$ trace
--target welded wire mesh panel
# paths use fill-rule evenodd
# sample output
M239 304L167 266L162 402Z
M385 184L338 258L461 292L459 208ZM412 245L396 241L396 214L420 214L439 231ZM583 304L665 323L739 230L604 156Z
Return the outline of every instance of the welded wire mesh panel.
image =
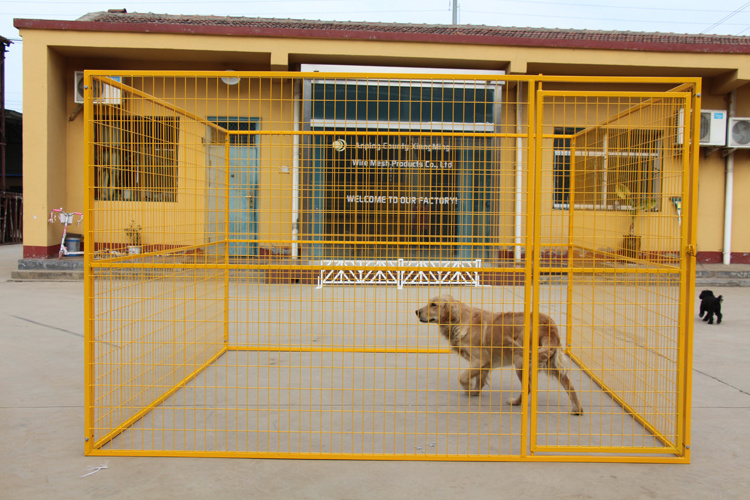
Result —
M681 209L689 151L681 139L690 94L606 93L550 92L541 92L542 133L541 154L551 168L541 173L540 275L565 275L566 291L559 299L567 308L568 349L578 371L591 382L585 398L590 401L587 414L576 431L558 426L557 419L540 408L536 439L540 450L588 448L654 453L682 447L680 432L684 410L680 380L684 373L684 318L681 307L684 297L684 250L686 246ZM541 278L540 289L548 286Z
M690 116L686 92L654 92L648 96L541 93L531 79L493 76L132 72L113 75L88 72L86 101L87 187L87 452L91 454L343 458L546 460L564 457L683 456L685 389L684 323L685 269L680 252L688 239L674 215L675 200L686 196L686 142L674 138L691 136L680 116Z
M583 442L602 443L612 446L659 449L665 446L674 446L678 441L679 416L682 409L679 404L680 352L678 315L679 303L679 279L672 274L652 273L645 270L636 274L604 274L596 276L577 275L573 279L571 304L574 335L571 341L571 349L577 359L604 390L596 394L592 401L592 416L601 420L598 433L583 437ZM611 408L619 406L627 409L627 419L623 419Z
M152 409L191 378L192 374L214 360L223 348L223 317L220 299L221 285L213 276L182 270L141 279L121 275L117 270L101 271L96 276L97 335L92 351L94 395L91 411L92 439L96 442L104 443L117 436L144 412ZM107 445L120 449L140 449L149 438L130 432ZM176 425L178 420L174 417L169 425Z
M125 77L92 79L89 84L87 126L89 164L88 179L88 224L86 237L89 272L87 282L87 308L91 327L87 347L87 440L94 446L135 450L149 447L150 438L125 431L176 391L225 350L224 273L216 267L218 255L224 255L226 208L226 175L225 148L212 149L205 137L220 137L222 129L172 104L145 94ZM180 426L176 418L170 425Z

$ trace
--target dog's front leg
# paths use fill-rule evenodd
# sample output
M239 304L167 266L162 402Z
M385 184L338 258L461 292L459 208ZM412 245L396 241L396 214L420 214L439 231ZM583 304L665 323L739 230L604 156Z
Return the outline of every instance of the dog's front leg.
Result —
M472 366L472 368L465 370L460 374L459 379L460 383L467 395L471 396L475 396L479 395L479 390L472 388L472 379L475 378L475 371Z
M487 382L488 377L492 367L488 364L484 364L478 368L478 375L475 380L475 389L480 392L483 389Z
M523 350L521 347L516 347L513 352L513 364L516 370L517 375L521 383L521 387L523 387L524 374L523 369L523 358L522 354ZM523 398L523 389L517 398L511 398L507 400L507 403L512 406L521 405ZM529 380L528 391L529 395L531 391L531 384Z
M460 374L459 381L467 395L474 397L480 395L482 389L485 384L488 370L483 370L480 363L472 361L470 368ZM474 381L472 385L472 380Z
M521 405L523 397L523 390L516 398L510 398L506 401L509 405L514 406ZM523 369L517 369L517 373L518 377L523 385ZM529 386L528 392L531 393L531 387Z

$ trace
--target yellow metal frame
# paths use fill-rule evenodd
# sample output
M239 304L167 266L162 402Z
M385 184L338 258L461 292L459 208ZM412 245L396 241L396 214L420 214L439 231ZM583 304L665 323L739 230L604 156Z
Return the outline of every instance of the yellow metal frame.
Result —
M680 386L678 392L685 395L682 403L677 407L677 442L671 442L635 410L591 370L567 346L568 357L630 415L653 434L664 447L642 448L638 451L645 453L662 453L666 450L689 461L689 447L685 424L689 421L689 396L686 392L686 380L689 376L690 369L683 366L692 357L681 352L678 357L680 365L678 369ZM694 284L690 277L694 275L694 255L691 244L685 244L683 252L690 258L682 259L680 268L653 263L648 272L663 275L678 275L680 279L680 331L685 333L685 340L691 338L694 294ZM661 99L663 94L655 93L568 91L541 91L537 92L537 137L543 137L543 111L545 98L565 97L598 99L605 98L628 98L639 96L646 98L644 102L620 112L609 119L609 123L615 122L623 117L640 110ZM695 197L693 178L695 172L697 145L685 141L682 155L682 169L690 174L683 176L683 192ZM683 85L670 91L666 98L684 100L684 115L689 115L688 109L699 109L700 86ZM531 426L532 452L564 452L573 453L583 451L581 446L541 446L536 444L536 407L535 394L532 394ZM567 272L569 276L574 272L637 276L643 273L642 268L616 269L573 269L569 262L568 270L557 268L557 272ZM692 225L683 225L681 239L685 242L694 241L694 212L691 218ZM697 132L691 129L696 123L685 120L682 132L686 138ZM592 447L591 451L616 453L622 449L616 447ZM541 181L542 163L538 161L535 166L537 186ZM540 231L534 230L534 248L541 248ZM571 253L575 248L572 239L573 228L571 224L569 231L568 249ZM532 380L538 376L535 357L532 363ZM574 219L575 203L571 199L569 221ZM542 158L542 147L538 144L535 158ZM691 342L680 342L680 351L686 350ZM534 269L539 269L539 255L535 255ZM541 214L541 207L537 205L534 210L535 214ZM538 327L536 322L531 330L537 333ZM572 283L569 278L568 283L569 297ZM534 283L539 283L539 275L534 276ZM571 317L570 302L568 302L568 317ZM539 304L539 297L535 295L535 304ZM576 193L573 184L569 191ZM571 174L571 185L576 177ZM533 345L538 343L534 338ZM695 208L691 203L691 211Z
M87 455L569 462L689 463L691 402L692 316L694 299L698 143L700 80L678 78L322 74L319 73L236 73L251 83L247 95L229 98L232 90L219 86L226 72L85 71L85 451ZM411 236L387 242L353 233L321 236L309 230L292 239L266 222L265 234L247 234L244 238L231 238L230 214L237 211L233 204L233 137L246 136L261 150L260 185L261 202L289 190L277 172L293 156L287 150L292 136L308 142L299 158L308 177L316 159L312 140L330 141L346 132L370 141L382 139L447 141L453 149L463 140L525 140L525 252L522 264L492 260L511 239L496 236L497 227L487 229L489 236L459 238L441 233L433 239ZM229 244L250 243L267 249L336 245L341 248L369 248L375 255L389 255L381 248L423 249L426 256L443 251L450 244L471 255L492 255L473 271L481 282L490 285L469 291L446 282L428 288L458 295L485 310L511 305L524 310L522 408L516 413L496 406L494 392L507 391L514 374L512 368L496 370L500 381L484 397L492 410L472 409L474 404L452 399L454 406L435 410L462 424L512 421L508 431L487 431L486 441L497 441L497 452L478 452L490 445L483 441L481 433L426 429L444 422L426 410L381 410L395 421L417 419L410 426L426 425L424 431L352 429L347 436L377 436L384 439L382 452L369 452L352 443L350 451L314 452L313 441L343 440L332 426L347 414L352 422L372 418L365 410L329 410L332 428L319 436L314 431L290 431L288 450L282 449L285 437L260 429L261 421L273 412L248 406L229 411L229 398L265 394L268 401L284 401L286 390L305 400L324 393L338 371L359 370L365 374L360 387L351 390L365 399L379 392L366 386L381 362L384 376L408 385L392 390L397 398L426 397L434 406L446 403L441 398L461 389L442 381L441 373L456 373L455 356L433 331L392 317L390 310L412 310L424 304L420 291L389 295L390 288L352 287L307 296L319 273L425 272L417 262L384 265L364 260L232 255ZM506 95L502 106L526 106L525 123L504 123L492 131L319 129L292 122L288 109L303 104L289 90L289 82L417 82L437 87L465 88L499 81L517 89L515 103ZM658 212L646 214L651 250L633 256L605 247L620 231L613 223L635 211L630 207L578 208L575 195L584 185L576 185L576 161L601 161L597 176L608 175L608 157L630 166L629 159L656 157L656 145L636 143L643 130L660 137L660 177L639 196L682 196L682 223L677 234L664 202ZM600 436L582 431L594 418L607 419L616 411L590 407L579 420L588 424L565 424L548 399L561 394L562 408L567 396L559 389L540 389L539 314L557 310L564 318L557 322L568 340L563 345L580 391L592 401L611 401L633 431ZM188 190L190 202L149 202L156 212L133 208L138 202L123 193L137 188L155 198L165 187L145 185L145 167L123 157L146 158L147 163L170 148L193 163L175 166L175 190ZM248 356L328 356L330 366L300 361L288 370L290 385L250 383L250 371L269 377L277 372ZM504 204L499 157L505 146L493 146L495 188L476 188L480 167L467 146L460 146L469 182L460 193L486 191L493 204ZM125 254L121 226L135 212L159 242L140 248L142 254ZM205 115L240 114L248 107L264 116L260 130L232 130L210 122ZM549 211L548 204L560 188L551 188L552 177L561 175L549 158L568 156L568 206ZM136 178L133 185L114 185L122 198L100 198L103 161ZM206 171L210 167L203 130L212 130L222 151L220 184L209 189ZM243 418L259 427L229 432L196 422L211 407L229 420ZM625 368L633 356L632 372L588 366L582 348L590 355L603 348ZM463 435L467 441L429 454L424 451L429 436ZM669 291L677 284L678 292L660 292L663 303L638 304L639 292L650 283ZM177 142L168 144L159 136L159 116L176 117ZM617 147L625 149L610 154L608 144L583 144L603 129L619 135ZM305 338L284 345L264 330L303 335L300 331L315 331L322 340ZM349 309L377 312L363 324L334 319ZM93 92L104 85L118 90L117 106L110 106ZM576 345L576 334L589 330L610 344ZM653 381L644 382L632 373L657 359ZM287 208L261 205L253 210L272 221ZM213 368L224 362L236 379L204 381L205 377L218 377ZM309 450L293 451L292 434L308 432ZM646 401L654 414L642 415L641 403L632 404L640 383L650 394L635 401ZM428 269L441 277L458 271L442 259ZM612 303L584 302L589 289L610 295ZM465 222L480 227L496 225L511 212L494 208L492 223ZM216 213L216 240L201 240L208 233L207 213ZM330 379L321 387L306 386L301 372ZM371 366L335 365L336 355L374 364ZM168 447L169 435L205 443ZM139 424L152 444L127 436ZM311 221L316 210L312 200L299 211ZM553 140L570 140L568 153L555 150ZM459 201L455 221L472 221ZM123 142L135 130L147 139L143 143ZM160 95L155 82L173 82L173 89ZM602 442L631 439L643 445L608 445ZM258 449L239 449L242 437L249 445L256 434ZM662 85L664 92L635 90L642 85ZM551 127L579 127L575 134L554 132ZM388 328L406 331L407 339L389 336ZM596 85L622 86L625 90L592 90ZM188 89L207 88L205 102ZM667 420L668 435L650 419ZM411 156L422 168L432 156ZM576 320L576 314L591 314L591 324ZM410 372L424 385L410 389ZM147 421L155 411L164 411L160 422ZM387 296L382 305L368 306L373 298ZM558 219L567 219L559 236L555 224ZM679 129L682 144L668 143ZM519 96L521 87L529 89L525 102ZM510 285L494 284L493 279L510 280ZM679 113L691 119L671 122ZM105 139L96 127L109 127ZM266 436L268 449L261 449L261 436ZM555 90L576 85L586 90ZM570 426L556 434L549 427ZM398 208L397 215L417 213ZM386 337L370 336L368 328ZM627 317L633 311L644 320Z

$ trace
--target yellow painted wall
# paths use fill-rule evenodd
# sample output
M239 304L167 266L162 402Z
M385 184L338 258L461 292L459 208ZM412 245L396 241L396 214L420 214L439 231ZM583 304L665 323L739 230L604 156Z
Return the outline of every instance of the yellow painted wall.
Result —
M94 202L96 219L91 222L97 243L109 246L125 245L129 243L126 229L132 224L141 228L142 244L147 249L154 246L165 247L178 247L203 245L208 239L208 227L205 213L207 190L206 172L207 154L202 139L206 134L206 125L184 116L176 115L180 120L177 148L177 194L175 202L136 201L114 201L98 200ZM223 184L213 187L220 192L218 196L223 197ZM149 116L156 116L155 110L142 110ZM223 154L219 161L223 161Z
M25 39L30 45L24 45L24 93L26 97L24 109L24 245L50 245L60 241L62 228L60 224L50 225L47 221L51 209L62 207L71 212L82 207L82 199L72 205L68 203L66 150L70 139L66 136L63 74L64 62L57 54L49 51L36 33L29 33Z
M626 92L615 94L592 95L585 105L574 97L552 96L545 98L542 134L552 134L554 127L584 127L592 133L601 128L636 131L643 129L658 130L661 134L659 157L658 190L659 195L655 200L657 209L652 212L640 212L635 219L634 232L641 237L641 250L655 252L679 252L681 224L672 198L682 193L683 169L682 146L676 144L677 106L657 99L652 104L643 106L651 101ZM630 211L582 207L580 202L573 202L575 209L553 209L554 178L553 173L554 155L553 138L542 139L540 165L542 170L541 201L541 237L543 246L567 245L570 223L574 234L573 244L592 250L614 252L621 250L623 235L628 233L632 218ZM574 141L573 162L584 160L587 147L586 134ZM603 146L597 143L592 149L599 152ZM568 220L573 213L573 221Z
M441 43L264 38L260 37L200 36L145 33L82 32L53 30L23 29L24 47L24 72L25 246L47 246L59 243L60 228L50 226L46 221L50 209L62 206L68 210L83 209L82 118L68 119L76 108L72 98L72 70L87 68L118 69L208 69L279 70L300 62L442 66L462 68L504 69L511 73L556 73L614 75L705 75L703 102L705 108L725 108L724 89L731 87L731 79L724 76L736 70L736 77L743 82L750 80L750 62L745 55L689 53L671 53L518 47L452 45ZM291 175L283 172L282 167L291 165L289 137L278 136L261 138L262 150L271 152L261 157L261 183L273 187L268 197L261 200L260 211L268 215L260 222L261 238L286 239L291 230L290 209ZM701 159L699 191L698 251L720 251L722 246L723 194L723 159L715 154ZM736 153L735 212L744 213L750 200L743 195L750 180L746 172L750 159L747 150ZM750 253L750 232L743 226L741 217L734 217L733 251ZM248 117L260 117L262 130L270 115L290 115L280 99L266 109L247 109ZM750 91L745 84L737 93L737 115L750 116ZM291 85L280 82L263 92L291 95ZM503 164L512 165L513 159L503 156ZM502 209L509 221L513 210ZM513 182L512 174L503 180Z
M750 213L750 196L746 193L750 192L750 149L735 150L734 157L734 183L733 206L734 213L732 225L732 253L750 253L750 231L746 215ZM736 93L736 116L743 117L750 117L750 89L746 86L739 89Z
M136 79L135 84L145 92L175 104L187 112L202 117L222 116L246 118L258 120L258 131L286 132L288 134L257 135L257 146L259 150L259 182L262 187L256 205L259 214L258 229L258 238L272 242L278 240L290 240L292 228L291 212L292 208L292 136L288 133L293 131L293 88L291 79L258 80L241 79L238 85L230 86L220 83L206 89L207 80L197 80L198 88L187 88L159 78ZM178 207L184 198L185 184L181 180ZM206 202L202 197L191 202L200 208ZM197 158L187 165L201 166L201 158ZM185 153L192 150L186 149L177 157L183 162ZM193 93L209 97L196 99ZM195 136L200 138L200 130ZM179 171L184 172L184 166Z
M124 244L128 241L124 230L132 221L143 228L143 245L198 245L206 240L205 218L194 219L206 204L206 124L193 119L191 115L202 117L234 117L258 119L259 131L292 132L293 90L290 80L268 82L244 79L237 86L228 86L221 83L210 89L206 89L207 80L198 80L199 88L188 89L170 80L135 77L133 83L137 88L157 99L174 103L184 114L175 114L180 120L178 159L177 202L113 201L94 201L98 219L93 222L97 243ZM259 178L262 188L257 204L259 215L258 238L271 241L291 239L292 181L292 135L261 135L257 136L257 146L260 152ZM172 115L162 107L150 105L150 99L135 94L124 99L129 112L137 116ZM73 178L83 178L82 149L74 151L82 157L71 162L76 167ZM83 139L83 120L77 120L77 126L71 126L70 136ZM69 187L69 192L79 188L78 196L83 198L82 184ZM196 99L193 93L209 97ZM224 199L223 188L217 196ZM216 146L223 154L223 145Z

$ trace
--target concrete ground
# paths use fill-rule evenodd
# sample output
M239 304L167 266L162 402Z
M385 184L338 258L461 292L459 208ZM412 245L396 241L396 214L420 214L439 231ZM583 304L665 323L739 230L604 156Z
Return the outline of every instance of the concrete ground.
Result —
M21 246L0 246L0 492L0 498L16 499L55 498L132 498L149 499L186 498L362 499L523 498L661 499L746 498L750 485L750 313L750 288L713 286L715 292L724 296L724 323L710 326L695 318L693 388L692 465L521 463L462 463L223 459L134 458L89 457L83 456L83 282L13 282L8 279L21 253Z

